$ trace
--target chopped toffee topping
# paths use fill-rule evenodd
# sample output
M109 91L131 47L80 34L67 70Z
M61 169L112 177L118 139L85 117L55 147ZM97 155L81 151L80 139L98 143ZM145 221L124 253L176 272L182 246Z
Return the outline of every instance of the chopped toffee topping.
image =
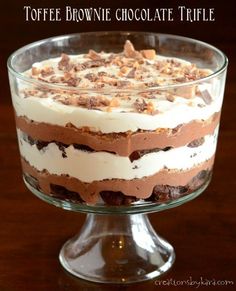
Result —
M93 50L89 50L89 52L87 56L89 58L93 60L101 60L101 56L96 52Z
M149 49L145 50L141 50L141 54L142 54L144 58L151 60L155 58L156 57L156 53L154 49Z
M138 111L137 112L141 113L142 112L153 114L155 110L153 103L151 101L147 102L142 98L137 98L133 104L134 108Z
M68 55L63 53L61 56L61 59L58 64L58 69L64 71L69 71L69 70L71 67L70 63L70 59Z
M142 58L142 54L134 49L134 47L132 43L128 40L126 40L124 47L124 55L128 58Z
M166 97L167 100L171 102L174 102L175 98L174 95L170 94L167 94Z
M107 76L112 77L123 84L128 79L133 80L129 84L130 88L151 87L164 85L175 84L196 80L210 74L210 70L200 69L194 64L186 62L182 62L172 58L163 58L157 55L155 49L147 49L139 51L135 49L133 44L128 39L125 43L123 52L114 54L114 53L97 52L91 49L88 53L75 56L70 56L62 52L61 59L57 62L52 59L49 67L50 60L41 63L41 66L37 67L33 66L31 72L31 77L50 83L65 83L69 86L78 87L87 87L91 88L104 87L97 84L103 84L110 87L117 86L117 82L109 81L101 77ZM62 82L67 79L66 74L72 74L72 79L68 82ZM102 67L102 71L97 69ZM111 71L115 72L112 75Z
M128 78L135 78L135 76L136 68L132 68L126 76Z
M92 73L87 73L84 77L88 79L89 81L94 82L98 80L98 76L96 74Z
M97 52L91 49L86 54L70 55L62 53L60 58L51 59L43 61L32 66L32 69L25 73L35 79L45 82L45 90L37 86L22 90L24 98L32 96L43 98L50 98L65 105L81 106L90 109L96 109L111 112L113 107L124 106L131 112L135 111L140 113L151 114L155 114L159 112L157 109L159 97L175 104L177 96L188 99L193 99L196 95L201 97L205 102L195 106L202 107L211 104L213 99L208 90L200 91L196 85L176 87L167 91L158 91L155 87L178 84L196 80L211 74L211 70L198 68L195 64L173 58L166 58L158 55L154 49L145 49L138 51L130 41L126 40L123 51L119 53L115 53ZM111 94L107 97L100 95L99 89L108 89L129 90L126 94L121 93ZM46 86L50 83L71 87L63 90L59 89L47 89ZM79 89L95 89L98 93L88 94L81 93ZM79 90L74 93L72 87ZM135 93L135 89L141 91ZM153 98L153 102L149 101Z

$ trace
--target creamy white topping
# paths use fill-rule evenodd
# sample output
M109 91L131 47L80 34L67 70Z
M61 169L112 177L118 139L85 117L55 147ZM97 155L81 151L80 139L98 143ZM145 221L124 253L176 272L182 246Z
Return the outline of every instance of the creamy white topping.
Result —
M35 145L31 145L23 140L20 129L18 132L19 144L21 156L25 158L30 164L40 171L47 170L50 174L54 174L58 175L65 174L85 182L99 181L105 179L123 179L128 180L150 176L160 171L165 168L171 170L181 171L189 169L209 159L215 154L218 131L218 126L213 135L209 135L205 136L205 142L200 146L193 148L186 146L172 149L168 151L151 152L132 162L128 157L123 157L113 154L105 152L91 152L75 149L72 145L65 149L66 158L62 158L62 152L55 143L51 143L39 151Z
M82 70L77 71L74 75L79 78L81 78L78 87L85 88L94 88L95 82L90 82L86 77L87 74L92 73L96 75L100 72L104 72L108 74L109 77L114 77L122 81L129 81L133 87L140 88L144 88L143 83L157 83L160 85L165 85L176 84L176 78L182 77L181 70L187 67L187 68L191 66L191 63L179 58L168 58L160 55L156 55L154 59L150 60L144 60L144 64L140 65L146 69L141 71L142 77L141 79L129 78L126 77L128 73L132 68L128 67L128 71L122 74L120 72L121 66L115 65L117 64L102 65L98 67L92 67L86 68ZM57 78L57 84L66 85L66 83L60 81L60 78L64 76L64 72L58 69L58 64L61 59L60 57L56 58L52 58L41 62L34 63L32 67L40 70L46 68L53 68L54 73L49 75L41 76L41 80L49 81L52 75ZM177 62L181 65L172 70L171 74L164 73L164 66L162 71L158 68L156 66L157 63L164 64L164 62L172 60ZM84 54L79 55L69 55L70 61L77 64L83 64L86 62L91 62L91 59ZM107 60L113 54L107 53L102 52L98 54L102 57L100 58ZM112 83L107 82L105 81L107 76L105 76L104 81L104 88L109 87L113 87ZM32 76L30 69L24 73L28 76L32 77L37 79L38 75ZM126 58L127 62L133 63L138 61L137 60L130 58ZM208 75L212 71L208 70ZM149 62L147 66L145 62Z
M85 127L89 127L91 131L99 131L103 133L122 132L130 131L134 132L140 129L145 130L154 130L158 128L174 128L180 124L191 122L193 120L207 120L216 112L220 112L223 98L223 93L220 89L219 81L215 79L214 81L202 83L198 87L198 91L189 99L184 95L194 87L182 87L174 91L171 91L174 96L174 102L168 101L166 97L168 91L153 92L153 98L144 100L147 102L151 102L153 107L153 114L147 114L147 112L135 112L134 104L135 100L141 96L141 92L130 91L128 99L123 98L119 98L119 105L114 107L110 107L109 110L105 107L100 110L72 105L64 105L54 97L60 95L64 98L68 95L68 92L55 92L47 90L44 92L39 89L37 93L31 95L30 90L35 88L30 88L28 84L19 84L19 93L12 92L15 111L18 116L24 116L31 120L38 122L43 122L55 125L66 126L69 122L78 128ZM111 75L118 75L119 68L112 65L108 67L104 66L97 68L88 68L80 72L82 87L89 87L91 90L91 82L83 76L91 72L96 73L105 71ZM147 82L152 80L167 84L177 84L172 79L172 75L168 77L168 74L158 73L156 69L151 65L147 65L149 72L143 81ZM57 65L60 58L55 58L32 65L37 68L53 67L55 75L59 77L63 76L63 72L57 69ZM212 99L211 104L206 104L200 96L202 91L207 91L210 95ZM76 56L70 56L71 59L75 60L79 63L88 60L83 54ZM154 60L147 60L151 64L160 61L170 60L170 58L157 55ZM186 66L191 64L181 59L173 59L177 62ZM96 96L103 93L87 92L87 96ZM143 84L140 80L131 79L134 85ZM117 95L112 93L105 96L108 100ZM78 88L78 94L76 93L70 97L75 97L81 93ZM107 58L111 55L105 53L101 55ZM121 76L118 80L127 80L127 78ZM44 78L46 81L50 75ZM28 96L24 95L27 90ZM29 71L25 74L30 74Z
M197 96L191 99L191 106L189 106L189 100L177 96L175 102L168 102L165 98L160 96L158 99L152 100L159 113L153 115L130 112L131 108L128 103L122 107L121 106L112 112L108 112L83 108L76 106L70 106L59 103L50 98L40 98L36 97L20 98L14 95L13 96L13 102L16 113L19 116L25 116L29 119L38 122L43 122L55 125L65 126L67 123L71 123L75 126L79 128L86 126L91 128L92 131L100 131L103 133L122 132L131 131L135 132L139 129L148 130L154 130L158 128L174 128L180 124L189 122L193 120L206 120L212 116L215 112L219 112L221 110L222 100L223 96L219 96L208 106L200 107L199 104L203 104L203 100Z

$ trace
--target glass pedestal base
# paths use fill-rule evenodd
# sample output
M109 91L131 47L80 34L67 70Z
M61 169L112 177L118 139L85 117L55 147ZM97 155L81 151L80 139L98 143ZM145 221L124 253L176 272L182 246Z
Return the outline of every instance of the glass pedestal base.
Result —
M67 241L61 249L59 258L62 265L66 270L77 277L90 281L102 283L133 283L143 281L157 277L169 270L173 264L175 259L175 254L172 246L162 238L157 235L151 225L146 213L160 211L181 205L193 199L202 193L208 185L211 177L209 177L203 185L198 189L190 194L165 203L147 203L128 206L118 206L76 204L70 201L61 200L42 193L34 188L24 179L26 186L37 196L41 199L56 206L67 210L88 213L87 218L79 234Z
M67 241L61 249L59 258L62 265L66 270L77 277L95 282L106 283L130 283L144 281L159 276L171 268L175 259L175 254L172 246L157 235L152 227L146 214L119 215L95 214L88 214L86 221L79 234Z

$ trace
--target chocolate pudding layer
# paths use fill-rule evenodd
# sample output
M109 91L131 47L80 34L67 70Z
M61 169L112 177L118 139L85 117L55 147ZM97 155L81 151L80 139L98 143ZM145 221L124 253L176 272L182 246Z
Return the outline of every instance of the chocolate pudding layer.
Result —
M196 191L200 187L209 180L214 161L214 157L195 168L187 171L170 171L164 170L154 175L140 179L126 180L116 179L97 181L90 183L84 183L77 179L69 177L65 175L52 175L45 171L40 172L38 171L23 159L22 160L22 165L25 179L31 186L47 195L60 199L70 201L74 203L81 203L85 202L89 204L95 204L99 202L101 197L106 204L114 205L127 204L140 200L140 199L150 201L168 201Z
M64 127L56 125L51 125L46 123L42 123L31 121L24 117L16 117L16 122L17 128L28 134L33 139L47 142L56 141L67 145L74 144L80 144L85 145L96 151L106 151L113 152L121 156L128 156L138 150L145 150L155 148L176 147L184 146L190 141L196 140L207 135L213 134L219 123L220 113L216 113L205 121L199 120L195 120L185 124L181 124L173 129L160 128L154 131L140 130L135 132L117 133L104 134L100 132L92 132L85 128L80 129L68 125Z
M204 78L213 73L210 69L202 68L188 61L159 55L154 49L138 50L127 40L121 53L91 51L75 55L63 55L36 63L24 73L32 82L22 82L18 91L12 94L16 118L17 132L25 180L34 188L47 195L76 203L123 205L144 201L160 202L172 200L195 191L209 180L213 165L217 141L222 97L215 93L219 85L217 80L212 82Z

